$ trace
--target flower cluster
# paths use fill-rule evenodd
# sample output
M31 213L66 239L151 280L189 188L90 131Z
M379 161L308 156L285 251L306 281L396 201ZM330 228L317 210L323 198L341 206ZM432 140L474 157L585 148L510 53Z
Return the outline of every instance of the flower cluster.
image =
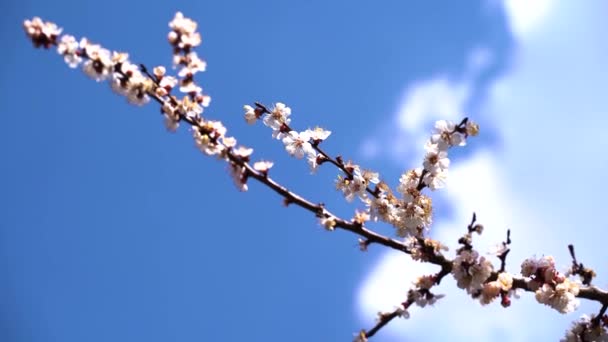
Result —
M202 89L194 80L195 75L206 70L206 62L200 59L197 54L193 49L201 44L202 39L200 33L196 31L197 27L197 23L191 19L185 18L181 12L176 12L174 19L168 24L171 30L168 35L168 40L173 50L173 64L174 68L179 67L178 75L179 81L172 77L168 78L164 75L164 68L157 73L155 75L159 83L159 88L164 89L159 95L169 94L172 88L179 85L179 91L186 94L181 101L172 101L166 102L162 109L165 117L165 122L168 129L173 131L176 129L181 117L185 116L193 118L199 117L202 113L204 107L208 107L212 98L204 93Z
M109 81L111 88L117 93L126 97L129 102L136 105L146 104L149 100L148 94L155 88L154 82L140 72L138 67L130 62L126 53L112 52L98 44L94 44L85 38L79 40L68 34L58 37L62 31L55 23L45 22L36 17L31 20L26 20L23 25L26 32L36 47L42 46L46 49L56 45L58 54L63 56L66 63L72 68L76 68L82 65L83 72L89 77L97 81Z
M52 46L57 45L57 39L63 30L54 23L41 21L43 20L39 17L35 17L31 20L25 20L23 24L24 25L24 29L36 48L40 47L49 48Z
M78 40L70 35L59 36L63 30L53 23L36 18L24 22L24 30L36 47L48 48L56 46L59 53L70 67L75 68L81 65L85 74L96 81L107 81L115 92L126 97L131 104L141 105L148 103L151 96L161 105L161 112L165 119L165 124L168 130L175 131L181 121L187 121L192 128L192 134L197 148L207 155L214 155L229 162L231 175L240 190L247 190L247 182L248 172L242 163L248 162L252 149L241 147L235 150L236 138L226 136L226 129L220 121L207 121L201 116L204 107L209 106L210 96L202 94L202 89L194 80L194 74L206 70L206 64L192 49L201 44L201 37L195 21L185 17L179 11L169 24L171 30L167 38L172 47L174 67L180 67L177 78L166 74L166 69L162 66L155 67L151 75L144 67L130 62L128 54L109 50L84 38ZM257 165L254 169L266 175L272 164L266 161ZM180 99L171 92L178 85L181 92L186 94Z
M381 192L377 199L372 201L370 205L372 212L385 212L389 214L383 217L379 216L382 220L390 223L397 229L396 234L401 237L414 236L420 236L425 230L429 228L432 222L432 202L431 198L421 193L418 186L420 177L422 173L421 169L414 169L405 173L400 177L399 184L397 191L401 194L401 198L397 199L391 192L385 191Z
M324 156L318 153L315 147L328 138L332 132L319 127L299 132L292 130L289 125L291 121L290 117L291 113L291 108L278 101L270 111L258 106L255 108L249 105L242 106L245 112L245 120L251 125L261 118L264 124L272 129L272 137L282 141L288 154L299 159L306 157L306 159L313 174L317 168L324 158Z
M447 175L447 169L450 163L447 154L448 147L465 145L467 137L477 135L479 127L473 122L465 118L459 125L445 121L438 121L433 134L426 145L427 153L422 167L408 171L401 176L396 190L402 196L396 196L385 183L380 182L378 173L362 170L359 166L349 162L345 164L340 158L332 162L344 172L337 177L336 187L344 196L346 200L350 202L357 198L364 202L371 218L375 221L384 221L395 227L397 235L401 237L420 236L432 224L432 200L420 192L425 186L433 190L442 187ZM248 105L243 106L245 119L250 125L261 119L265 125L271 128L273 137L283 141L286 150L290 155L300 159L305 157L313 173L319 165L327 160L328 156L319 149L318 145L332 133L320 128L298 132L291 129L291 109L283 103L276 103L272 109L268 109L262 105L256 103L255 107ZM374 190L369 186L376 184Z
M481 291L480 300L481 304L486 305L492 302L496 298L500 295L503 297L501 303L504 307L508 307L510 304L510 299L509 294L513 291L511 291L513 284L513 276L506 272L502 272L498 274L497 280L488 282L484 284Z
M349 162L345 165L345 169L349 172L345 176L339 175L336 181L336 189L342 192L346 200L350 202L356 197L360 198L364 202L368 200L367 192L369 184L375 184L379 183L379 174L368 170L361 170L359 166Z
M556 270L554 258L550 256L546 256L539 259L533 258L529 258L524 261L521 266L521 274L525 277L529 277L530 281L527 283L528 287L535 292L535 296L538 302L549 306L555 309L561 313L566 313L574 311L579 306L579 301L576 297L580 289L580 284L571 280Z
M435 125L435 131L425 145L426 153L423 164L424 168L422 176L422 182L432 190L444 187L450 162L448 158L448 149L453 146L465 146L467 136L474 136L478 134L479 128L477 124L470 120L465 119L458 126L452 122L443 120L437 121Z
M459 125L446 121L438 121L435 126L435 131L425 146L426 154L423 164L423 168L418 168L407 171L401 175L396 191L401 194L400 198L396 196L387 188L379 187L375 197L367 201L372 218L389 223L397 229L396 234L401 237L416 236L421 236L424 231L429 228L432 222L432 202L430 198L421 193L422 188L427 187L433 190L443 187L447 176L447 171L450 164L447 153L448 149L453 146L465 146L467 137L477 135L479 128L472 120L464 119Z
M477 251L466 249L461 249L453 262L452 273L457 282L457 286L462 289L466 289L469 294L478 295L479 291L483 289L485 281L489 278L493 270L493 266L489 260L482 256L480 257Z
M246 192L248 178L253 178L267 185L285 198L285 204L295 203L314 212L322 226L329 231L341 228L360 234L359 247L364 251L370 244L377 243L410 254L413 260L430 262L442 267L437 274L419 277L408 292L406 301L400 304L391 312L378 313L378 325L367 333L364 329L356 336L356 341L365 341L395 317L409 318L408 309L414 304L423 307L433 304L444 295L433 294L430 289L451 272L458 286L485 305L501 297L501 305L508 307L517 287L522 289L524 282L505 272L505 260L509 252L510 232L496 253L501 262L501 268L495 273L492 263L472 248L473 233L481 234L484 226L476 223L475 214L467 232L458 242L463 246L456 251L456 256L452 261L441 254L447 248L437 241L425 237L424 233L432 225L432 199L421 192L426 188L434 190L444 187L450 163L447 151L454 146L465 146L467 137L478 135L479 126L466 118L457 124L444 120L436 122L434 132L425 145L426 153L421 167L410 170L402 174L395 192L373 171L365 170L350 161L344 162L341 157L332 158L319 146L332 132L318 127L297 132L291 128L291 108L279 102L270 109L260 104L243 106L247 123L254 123L260 120L272 130L272 136L283 143L288 154L299 159L306 159L313 173L322 164L327 162L337 167L341 172L336 181L336 187L349 202L357 198L365 204L365 210L356 212L350 221L339 218L325 209L323 204L315 204L298 196L268 177L272 162L260 161L250 164L253 149L237 145L236 139L226 135L227 130L221 121L207 120L201 116L210 99L195 80L195 75L206 70L206 62L199 58L194 50L202 41L196 22L178 12L169 24L168 40L173 51L173 68L178 69L177 76L168 75L164 66L154 67L150 73L143 65L132 64L127 53L109 50L84 38L78 40L73 36L64 34L56 24L36 18L24 21L24 30L35 47L49 48L54 47L71 69L80 67L87 76L98 82L106 81L114 92L123 96L133 105L144 105L152 99L159 104L167 128L174 132L182 122L190 126L196 147L203 153L227 162L229 171L238 189ZM574 311L579 304L577 297L580 291L586 292L595 273L576 261L572 246L569 246L574 264L566 274L558 273L553 257L529 258L522 263L521 273L525 278L526 289L534 291L537 301L564 313ZM607 341L605 305L596 320L585 316L575 323L563 341ZM406 240L399 241L382 236L363 226L370 220L388 222L396 228L396 234ZM584 285L570 279L569 275L580 275ZM176 87L182 93L179 97L173 93Z
M585 342L589 341L600 342L608 342L608 333L606 330L606 326L603 321L593 322L592 318L584 314L578 321L573 322L571 329L566 332L566 336L559 341L564 342Z

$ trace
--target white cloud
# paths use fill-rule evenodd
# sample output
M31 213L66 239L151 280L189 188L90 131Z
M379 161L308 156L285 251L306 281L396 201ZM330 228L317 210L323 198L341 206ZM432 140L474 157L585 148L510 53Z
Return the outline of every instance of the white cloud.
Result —
M477 47L469 54L467 68L458 79L448 77L444 75L438 75L430 79L420 80L408 86L404 93L396 116L393 122L380 129L384 134L379 138L375 137L365 140L360 148L360 153L367 158L372 158L381 153L389 152L389 157L398 162L404 163L404 155L415 155L418 159L422 157L422 150L411 150L411 146L422 146L428 138L428 133L433 126L434 122L441 119L445 119L457 121L461 120L467 114L463 111L471 98L472 86L478 75L490 65L493 57L492 52L482 47ZM396 146L392 150L387 151L379 146ZM391 139L391 141L381 141L377 139ZM403 140L411 143L402 144Z
M406 91L398 118L400 128L409 133L420 132L420 127L432 120L431 118L442 118L455 120L461 116L461 112L465 102L468 98L470 92L468 84L458 83L452 82L444 77L439 77L434 79L415 83Z
M487 227L484 235L474 243L482 252L504 238L507 227L512 230L514 242L507 269L516 273L522 259L536 253L555 255L560 265L567 267L569 260L566 245L574 242L581 259L591 266L601 267L608 254L602 238L607 228L601 219L608 185L602 178L608 171L608 141L604 137L608 104L604 99L608 81L608 70L604 65L608 52L603 36L608 26L602 15L608 6L599 1L580 3L539 1L506 1L505 5L512 29L518 42L518 63L501 79L490 85L489 95L480 111L490 116L504 141L500 151L479 150L468 159L455 161L450 172L449 185L441 194L453 205L454 217L439 219L433 228L440 240L453 243L461 234L473 210ZM482 308L455 287L452 280L447 278L438 290L449 295L431 309L413 309L411 320L391 323L382 334L397 339L499 340L508 341L559 339L572 321L583 313L593 313L597 308L591 304L571 316L560 315L534 302L533 297L527 292L506 311L497 304ZM413 136L424 138L435 117L428 113L445 113L448 119L463 112L471 93L473 75L457 83L441 77L423 80L408 88L404 102L396 117L403 133L398 139L410 141ZM361 322L369 322L378 310L387 310L403 299L412 278L430 272L398 255L387 252L366 278L359 291ZM599 286L605 285L607 277L600 272ZM431 100L445 103L438 107Z
M514 36L518 39L523 39L527 36L534 33L535 30L542 26L543 19L547 16L549 11L550 11L553 0L505 0L504 5L505 11L507 15L511 30Z

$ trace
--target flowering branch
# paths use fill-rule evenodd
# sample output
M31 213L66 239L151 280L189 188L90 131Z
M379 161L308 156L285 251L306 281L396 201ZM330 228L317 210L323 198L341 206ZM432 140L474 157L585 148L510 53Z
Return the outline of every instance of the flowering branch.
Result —
M86 75L97 81L108 81L115 92L126 97L130 104L145 105L151 99L159 104L168 131L176 131L181 122L189 126L196 146L201 152L227 162L232 177L239 190L247 191L247 180L252 178L268 187L282 197L286 205L294 204L313 213L327 230L344 229L360 236L359 247L364 251L373 243L408 254L413 260L430 263L441 267L436 274L419 277L407 293L407 298L392 311L379 313L377 323L368 330L361 330L354 339L362 342L375 335L396 317L410 318L408 310L414 305L422 307L436 303L443 295L430 292L448 275L454 276L457 286L485 306L500 297L502 307L508 307L519 289L535 293L536 300L562 313L574 311L582 298L603 304L598 314L592 317L582 316L566 334L564 341L591 341L608 339L607 325L608 292L590 284L596 273L577 261L572 244L568 246L572 260L571 268L564 274L557 271L554 259L550 256L525 259L521 265L520 277L506 272L506 260L512 242L509 230L496 255L500 261L500 268L495 272L493 264L474 249L473 234L481 235L484 229L474 212L465 234L458 240L459 247L453 260L444 256L447 247L438 241L425 236L432 223L432 200L423 191L440 189L445 185L449 164L448 151L453 147L466 145L466 138L478 135L479 127L466 117L457 124L443 120L436 123L434 132L425 145L426 154L421 167L403 172L395 190L379 179L378 173L361 169L359 165L344 161L340 156L333 158L319 146L332 132L317 127L300 132L291 129L291 109L281 102L270 108L260 103L244 106L246 121L251 124L260 120L273 131L272 136L282 142L290 156L306 159L313 173L323 163L333 164L341 173L336 180L336 187L349 202L358 197L365 206L365 211L356 211L353 218L349 220L339 217L326 209L324 204L311 202L269 177L269 171L275 163L268 161L250 162L253 149L237 145L237 139L226 135L227 130L221 122L206 119L201 115L211 99L195 81L195 74L206 70L206 64L193 49L202 43L195 22L178 12L169 24L170 31L167 37L173 52L173 68L179 68L177 77L168 75L164 66L153 67L152 72L144 65L131 63L126 53L112 52L83 38L79 42L71 35L61 35L62 29L53 23L36 18L24 21L24 29L35 47L55 48L71 68L81 66ZM397 239L382 235L366 227L369 220L386 222L395 228ZM175 88L184 95L175 95ZM570 279L576 275L582 280Z

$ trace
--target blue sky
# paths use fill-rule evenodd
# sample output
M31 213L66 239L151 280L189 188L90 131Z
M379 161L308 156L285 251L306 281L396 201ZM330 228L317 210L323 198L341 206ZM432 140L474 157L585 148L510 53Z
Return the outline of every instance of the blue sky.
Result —
M514 234L511 270L516 271L521 260L531 254L554 254L565 268L568 263L566 243L574 243L582 260L599 268L606 255L596 234L603 228L599 216L605 185L600 181L608 166L603 139L606 46L601 37L606 28L600 15L606 6L597 0L572 8L546 0L542 8L517 7L518 2L478 1L449 2L429 1L370 3L308 1L304 3L277 1L142 2L28 1L4 4L1 37L7 49L0 67L5 131L0 137L3 165L0 180L0 275L0 341L235 341L239 340L348 341L356 330L369 327L377 311L388 309L407 292L410 278L421 273L418 265L408 264L378 248L359 253L355 237L343 232L326 233L309 213L293 208L283 208L278 197L253 182L248 193L238 193L222 164L197 152L187 132L167 133L154 105L136 109L78 71L70 70L54 51L34 50L21 31L21 20L37 15L56 22L67 32L86 37L111 49L129 51L132 60L150 65L170 63L170 50L166 41L167 23L178 9L198 21L204 44L199 51L209 65L200 82L213 99L205 116L223 121L238 141L255 148L254 156L274 160L273 176L290 188L348 217L354 210L332 188L336 170L325 168L312 177L304 163L289 158L265 127L248 127L242 118L243 103L284 101L293 109L293 126L303 129L317 124L334 131L325 148L376 170L393 186L404 169L419 164L423 139L439 116L457 119L465 112L482 124L482 136L456 157L448 189L436 195L438 215L433 235L454 242L473 209L490 228L482 241L488 246L501 240L507 226ZM496 306L481 308L445 283L446 298L431 310L414 310L410 321L395 321L376 341L415 340L420 338L464 340L474 332L483 340L498 336L514 341L558 338L579 313L565 317L534 303L527 293L507 311ZM442 329L435 329L437 317L455 317ZM470 329L453 314L481 323Z

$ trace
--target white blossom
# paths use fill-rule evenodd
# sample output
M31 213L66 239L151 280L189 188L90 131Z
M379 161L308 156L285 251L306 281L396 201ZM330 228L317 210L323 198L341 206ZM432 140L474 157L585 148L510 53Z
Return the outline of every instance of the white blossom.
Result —
M291 109L284 104L279 102L275 104L274 108L271 110L270 114L266 114L263 119L264 124L272 129L273 129L273 138L280 139L284 138L284 133L281 132L281 128L283 124L288 125L291 120L289 117L291 114Z
M41 18L35 17L31 20L25 20L23 24L24 29L29 38L31 39L35 47L44 46L42 47L48 48L56 43L56 38L62 33L62 29L58 27L55 23L49 22L43 22Z
M177 110L170 101L165 101L161 108L163 112L164 119L164 123L167 130L171 132L175 132L179 125L180 118L177 112Z
M197 147L204 153L208 155L221 155L224 153L226 146L222 142L223 139L226 132L226 129L220 121L206 121L201 128L196 127L192 129L194 141Z
M498 277L497 281L502 291L503 291L507 292L511 290L513 283L513 278L510 274L505 272L501 272L498 276Z
M310 133L309 134L311 138L315 143L319 143L327 139L331 133L331 131L325 130L323 128L319 127L315 127L314 129L309 129L306 131Z
M319 219L320 224L328 231L332 231L334 230L336 225L336 221L334 217L332 216L324 216Z
M269 161L258 161L253 164L253 168L257 171L264 173L267 173L269 170L274 164L273 162Z
M339 176L336 184L336 188L342 191L347 201L350 202L357 196L364 200L366 199L367 182L362 175L358 167L353 170L352 174L352 178L348 177Z
M477 123L473 122L472 120L467 120L465 128L468 136L474 136L478 135L479 131L479 127Z
M181 49L195 47L201 44L202 39L201 38L200 33L196 32L197 24L194 20L184 17L181 12L177 12L173 20L169 23L169 27L173 30L169 33L168 37L169 43Z
M404 202L397 211L398 219L394 224L397 229L397 236L406 237L410 235L416 236L422 233L424 229L429 227L432 222L432 203L430 198L423 195L419 195L410 202Z
M83 49L88 59L83 63L83 70L87 76L99 82L108 79L113 71L113 62L111 58L110 51L101 47L100 45L89 43L87 39L83 37L79 44L81 49Z
M318 168L319 164L319 159L318 161L319 156L316 152L312 151L314 152L312 153L307 154L307 163L309 166L311 174L314 174Z
M371 219L375 221L380 220L386 222L394 222L398 220L398 212L396 207L386 195L387 194L382 194L377 197L371 198L368 204L369 206Z
M234 155L242 159L248 160L248 159L251 155L253 152L253 150L254 149L243 146L239 146L239 147L234 149L233 152Z
M423 165L426 170L431 173L436 173L441 172L447 169L450 165L450 161L447 156L447 152L444 150L439 150L437 144L426 144L428 146Z
M169 24L169 27L173 30L179 33L186 34L192 33L196 32L197 27L197 23L193 20L189 18L184 17L183 12L176 12L176 13L173 19Z
M433 172L426 172L423 178L423 182L430 188L428 189L434 190L439 189L445 187L446 182L448 174L448 169L442 170L436 170Z
M310 136L307 131L301 132L290 131L282 140L285 145L285 150L292 156L294 156L299 159L303 158L306 155L315 155L315 151L309 142Z
M438 120L435 125L435 131L431 138L431 142L438 145L439 150L446 150L452 146L463 146L467 143L463 134L455 131L456 125L452 122L444 120Z
M184 65L177 75L180 77L191 77L197 73L205 71L207 65L205 61L199 58L196 52L191 52L185 56L181 56L180 62Z
M397 191L403 194L408 193L410 189L416 189L418 186L422 172L421 167L416 169L410 170L402 174L399 180L399 184L397 187Z
M57 51L59 54L64 56L64 61L68 64L70 68L75 68L79 66L83 59L79 54L79 44L77 40L73 36L69 35L63 35L57 47Z
M252 106L248 105L244 105L243 108L245 112L245 116L244 114L245 119L248 124L254 124L257 120L258 118L254 108Z
M233 180L238 190L243 191L243 192L248 190L247 181L247 172L245 168L239 165L232 163L230 165L230 173Z
M178 84L178 80L175 77L171 76L164 76L160 79L159 84L159 88L165 89L168 93Z
M535 297L538 302L549 306L561 313L566 313L574 311L579 306L580 302L576 297L579 292L579 284L572 281L565 277L564 281L555 285L544 283L535 293Z
M364 170L362 174L363 179L364 179L367 184L377 184L380 182L379 177L379 173L368 170Z

